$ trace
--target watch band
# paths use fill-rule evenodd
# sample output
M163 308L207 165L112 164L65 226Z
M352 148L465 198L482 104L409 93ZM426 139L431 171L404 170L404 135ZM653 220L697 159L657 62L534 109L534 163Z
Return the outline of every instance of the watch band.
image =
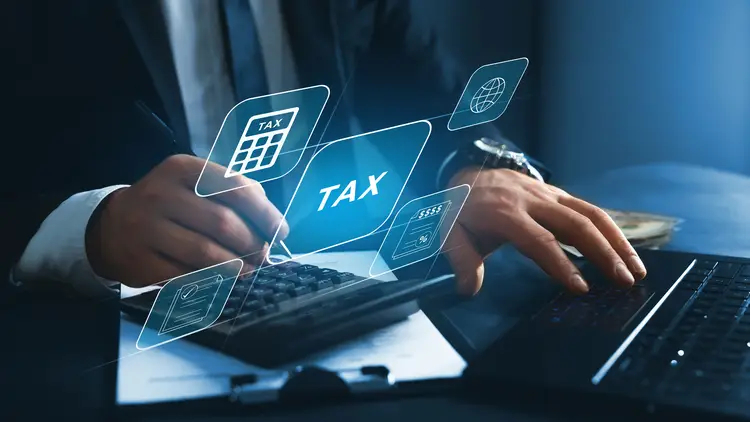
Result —
M440 168L438 179L439 187L443 188L448 185L450 178L462 169L471 166L494 169L509 169L527 175L544 183L546 178L532 165L523 153L516 151L511 151L506 144L497 142L488 138L481 138L464 145L449 156Z

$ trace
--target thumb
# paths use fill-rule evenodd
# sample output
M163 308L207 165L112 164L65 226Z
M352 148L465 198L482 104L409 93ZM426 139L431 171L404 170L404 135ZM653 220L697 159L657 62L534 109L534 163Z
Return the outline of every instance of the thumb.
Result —
M460 223L454 226L445 242L444 250L447 256L449 262L456 276L457 288L460 294L467 295L474 295L479 291L482 285L484 276L484 263L481 255L477 250L468 233Z

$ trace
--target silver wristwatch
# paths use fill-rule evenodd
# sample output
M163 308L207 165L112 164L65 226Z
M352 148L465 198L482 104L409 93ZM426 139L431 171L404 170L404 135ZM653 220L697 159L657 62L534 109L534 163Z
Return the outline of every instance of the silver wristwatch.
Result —
M495 141L489 138L484 137L465 145L458 153L467 159L470 163L487 168L507 168L525 174L538 180L544 183L544 179L537 169L531 165L523 153L511 151L506 144Z

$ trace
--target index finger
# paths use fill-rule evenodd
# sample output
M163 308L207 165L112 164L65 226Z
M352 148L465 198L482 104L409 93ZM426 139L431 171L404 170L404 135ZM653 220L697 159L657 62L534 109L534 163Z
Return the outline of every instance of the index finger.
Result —
M243 176L237 176L226 180L235 183L238 189L233 189L211 197L210 199L220 202L232 209L252 225L261 236L270 241L278 231L278 238L283 239L289 234L289 227L281 213L267 197L263 188L258 182ZM208 162L205 171L213 173L214 177L218 176L223 177L225 168L215 163Z
M535 221L529 216L524 214L510 217L514 223L508 233L508 238L521 253L535 261L544 272L564 285L570 290L579 293L586 293L590 289L582 277L579 270L568 258L560 247L554 235Z

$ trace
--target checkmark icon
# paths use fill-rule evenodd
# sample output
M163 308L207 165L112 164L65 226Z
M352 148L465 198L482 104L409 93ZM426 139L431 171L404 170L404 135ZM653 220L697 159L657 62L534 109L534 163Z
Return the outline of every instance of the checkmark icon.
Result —
M191 286L189 286L181 295L181 299L186 299L192 295L198 290L197 286L193 285Z

